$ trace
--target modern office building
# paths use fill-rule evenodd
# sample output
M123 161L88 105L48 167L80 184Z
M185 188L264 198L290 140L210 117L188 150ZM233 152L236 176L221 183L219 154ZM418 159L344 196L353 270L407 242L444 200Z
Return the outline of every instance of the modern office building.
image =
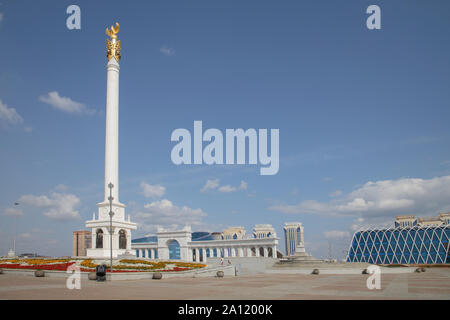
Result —
M393 228L368 228L357 231L354 235L348 253L347 262L365 262L375 264L441 264L450 263L449 249L450 229L450 213L442 213L435 217L416 218L414 215L402 216L397 216Z
M83 230L79 231L74 231L73 234L73 247L72 256L86 256L87 252L87 248L91 247L92 236L91 231L87 230Z
M256 225L253 231L252 235L246 235L246 230L242 227L231 227L220 232L192 232L190 225L181 230L172 231L159 228L156 235L132 240L131 246L138 258L163 259L170 259L193 262L206 262L208 258L224 258L231 257L235 258L244 257L255 257L276 258L281 256L277 249L279 239L275 231L271 225Z

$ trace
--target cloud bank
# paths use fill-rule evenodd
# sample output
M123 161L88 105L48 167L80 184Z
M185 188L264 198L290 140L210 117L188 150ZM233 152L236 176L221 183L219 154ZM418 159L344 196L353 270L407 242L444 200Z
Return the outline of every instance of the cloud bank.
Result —
M72 194L65 194L56 192L52 192L49 196L45 195L38 196L32 195L25 195L20 198L19 202L27 205L31 207L40 208L44 208L45 210L43 214L47 217L51 219L58 220L71 220L80 218L79 212L75 208L79 206L81 203L80 199L76 196Z
M435 215L441 211L450 211L450 176L443 176L429 179L413 178L406 178L394 180L385 180L373 182L369 181L362 186L347 194L343 194L327 202L321 202L314 200L306 200L294 205L281 204L272 206L268 209L275 211L288 214L312 214L341 216L360 216L366 219L371 219L383 217L391 217L400 214Z
M147 232L152 232L156 231L158 226L160 226L171 229L179 229L187 225L192 225L194 228L204 226L203 219L208 215L200 208L195 209L185 206L180 207L173 204L170 200L162 199L146 204L141 212L134 214L134 216L138 221L140 230L143 230Z
M165 187L164 187L160 185L151 185L144 182L141 182L140 186L142 190L142 194L147 198L158 198L162 197L165 193Z

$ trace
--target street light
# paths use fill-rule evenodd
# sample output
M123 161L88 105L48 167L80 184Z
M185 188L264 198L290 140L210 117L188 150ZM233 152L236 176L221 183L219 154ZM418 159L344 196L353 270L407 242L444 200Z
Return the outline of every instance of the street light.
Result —
M108 197L110 208L109 214L110 218L110 265L111 279L112 277L113 268L112 259L112 239L113 233L112 222L112 218L114 214L114 213L112 210L112 202L114 198L113 199L112 193L112 189L114 186L111 182L108 185L109 190L110 188L110 196Z
M14 217L14 237L13 248L14 254L16 257L16 230L17 218L17 214L15 214ZM17 202L15 202L14 205L17 206L20 204Z

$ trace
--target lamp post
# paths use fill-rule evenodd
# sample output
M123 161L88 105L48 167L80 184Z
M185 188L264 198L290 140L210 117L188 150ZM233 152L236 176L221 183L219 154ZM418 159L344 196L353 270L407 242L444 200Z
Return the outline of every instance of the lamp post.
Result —
M112 258L112 237L113 235L112 218L114 214L114 213L112 210L112 202L114 198L113 199L112 193L112 189L114 186L111 182L108 185L109 190L110 188L110 195L108 198L110 206L109 217L110 215L110 266L111 278L112 276L113 269Z
M15 214L14 217L14 235L13 248L14 254L16 257L16 230L17 218L17 214ZM14 205L17 206L20 204L17 202L15 202Z
M328 258L331 262L332 256L332 240L330 239L328 239Z

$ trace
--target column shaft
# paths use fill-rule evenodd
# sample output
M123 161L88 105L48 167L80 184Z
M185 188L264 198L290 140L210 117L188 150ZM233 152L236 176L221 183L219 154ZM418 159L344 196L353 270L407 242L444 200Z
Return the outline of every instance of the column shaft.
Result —
M110 192L108 186L110 182L114 184L113 192L114 202L119 202L118 159L118 139L119 131L118 125L119 119L119 72L120 68L119 65L115 59L111 59L107 65L107 84L106 107L106 126L105 149L105 197L104 201L107 202Z

